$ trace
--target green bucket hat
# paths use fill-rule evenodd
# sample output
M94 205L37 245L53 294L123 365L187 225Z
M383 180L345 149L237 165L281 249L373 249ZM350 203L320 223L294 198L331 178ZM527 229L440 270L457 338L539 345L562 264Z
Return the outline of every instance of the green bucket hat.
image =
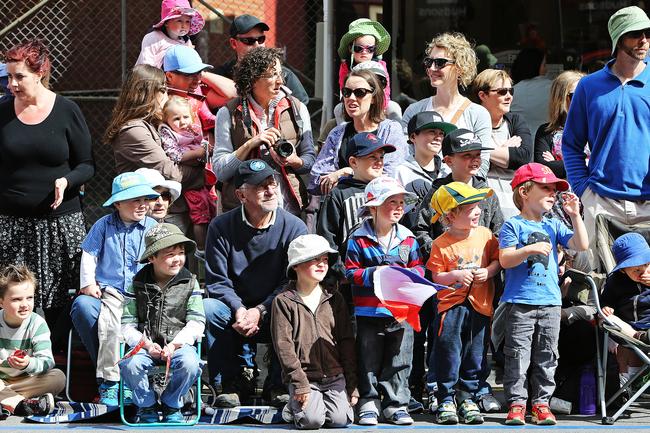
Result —
M618 41L623 34L630 32L650 28L650 20L644 11L640 8L636 6L630 6L621 9L614 13L610 18L608 22L608 29L612 42L612 54L614 53Z
M340 59L346 59L350 56L349 47L356 38L366 35L374 36L376 42L375 56L379 56L387 51L391 41L391 37L384 27L379 23L366 18L360 18L349 24L348 32L343 35L340 41L338 52Z
M140 263L148 263L148 258L165 248L182 243L185 244L185 253L188 254L194 251L196 245L194 241L186 237L178 227L169 223L160 223L150 228L145 234L145 250L140 258Z

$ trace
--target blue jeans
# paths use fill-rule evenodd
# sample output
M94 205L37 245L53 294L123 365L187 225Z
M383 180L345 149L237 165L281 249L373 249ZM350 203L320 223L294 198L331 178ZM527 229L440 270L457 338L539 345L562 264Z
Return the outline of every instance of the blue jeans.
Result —
M75 299L71 307L70 315L72 319L72 323L91 358L91 359L96 366L99 345L98 336L98 321L101 304L101 300L92 296L84 295L78 295Z
M489 325L490 318L477 313L466 300L464 304L455 306L443 313L439 313L436 318L435 328L438 333L434 354L438 390L435 395L440 403L454 400L456 386L458 383L458 404L468 398L474 399L479 387L479 377L482 367L485 339L485 335Z
M256 343L271 343L270 326L270 313L259 325L260 331L253 337L247 338L232 329L234 318L231 308L220 301L215 299L207 298L203 300L206 318L206 330L208 346L208 366L210 383L216 384L220 374L222 383L231 383L237 380L243 368L256 368L255 359L257 349ZM271 365L269 371L270 385L283 387L281 376L281 368L277 357L271 347Z
M196 381L201 373L203 364L195 348L188 345L184 345L173 353L170 365L170 376L166 387L161 396L161 402L168 407L178 409L182 407L182 397L186 395L190 388ZM137 407L149 407L156 404L156 397L147 374L152 367L159 365L164 365L164 361L152 358L143 348L135 355L120 362L120 372L125 385L131 389L133 394L133 401Z

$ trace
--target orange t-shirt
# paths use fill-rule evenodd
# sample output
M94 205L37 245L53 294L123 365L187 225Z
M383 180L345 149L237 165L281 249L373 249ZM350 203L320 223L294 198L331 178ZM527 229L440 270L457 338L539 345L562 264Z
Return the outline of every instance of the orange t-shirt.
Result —
M426 266L434 274L458 270L484 268L499 257L499 250L498 241L490 230L484 227L477 227L468 238L460 240L452 238L447 231L433 241L430 257ZM437 310L441 313L456 305L461 304L468 298L473 307L477 312L486 316L491 316L493 312L494 285L491 278L485 282L472 284L469 288L465 287L454 289L447 289L439 291L437 295L439 303Z

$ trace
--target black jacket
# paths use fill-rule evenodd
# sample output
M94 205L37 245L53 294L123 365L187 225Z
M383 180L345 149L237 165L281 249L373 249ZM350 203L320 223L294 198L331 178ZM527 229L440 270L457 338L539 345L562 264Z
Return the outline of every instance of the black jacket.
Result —
M551 152L553 147L552 137L556 131L547 132L546 129L549 124L545 123L540 126L537 131L535 136L534 155L534 161L541 164L548 166L558 178L566 179L566 171L562 160L547 161L541 156L545 152Z
M522 116L516 113L504 113L504 118L507 122L510 136L519 136L521 139L521 145L518 147L509 147L509 161L508 168L514 170L528 163L532 162L533 158L533 149L534 147L532 137L530 130Z

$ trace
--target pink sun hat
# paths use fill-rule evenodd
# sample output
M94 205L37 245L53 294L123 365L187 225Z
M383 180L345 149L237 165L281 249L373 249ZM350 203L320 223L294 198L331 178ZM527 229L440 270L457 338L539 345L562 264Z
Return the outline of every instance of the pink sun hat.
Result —
M178 18L184 15L191 17L189 35L193 35L201 31L205 24L205 20L197 10L192 8L191 7L188 0L163 0L161 6L161 21L154 25L153 28L157 29L162 27L165 22L169 20Z

